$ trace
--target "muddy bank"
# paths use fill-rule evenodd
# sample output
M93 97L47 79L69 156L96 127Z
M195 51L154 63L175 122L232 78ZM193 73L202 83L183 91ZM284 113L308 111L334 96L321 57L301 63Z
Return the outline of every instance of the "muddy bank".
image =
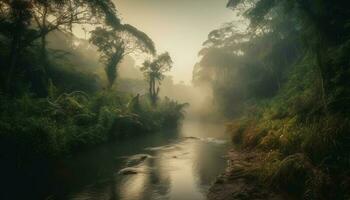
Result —
M254 176L254 170L256 170L255 166L259 166L262 161L263 155L257 152L243 151L232 149L227 153L227 159L228 165L225 172L219 176L215 182L210 189L207 196L209 200L260 200L264 199L269 200L292 200L285 195L276 193L270 190L267 185L262 184L258 181L257 176Z

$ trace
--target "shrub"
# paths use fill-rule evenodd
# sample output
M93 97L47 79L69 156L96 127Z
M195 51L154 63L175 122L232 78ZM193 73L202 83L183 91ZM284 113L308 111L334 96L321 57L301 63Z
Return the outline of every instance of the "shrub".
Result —
M244 132L246 128L246 124L242 122L238 121L233 121L233 122L226 124L226 132L230 133L231 135L232 140L234 144L239 145L242 143Z
M305 155L301 154L295 154L289 156L285 158L279 163L277 168L274 172L271 178L271 183L273 187L286 191L292 194L303 194L305 191L306 182L312 174L312 166L309 160Z
M147 105L147 102L140 103L140 106L129 106L132 99L130 95L116 92L103 92L93 95L92 96L78 91L59 95L50 92L51 96L46 99L42 98L36 98L30 95L25 95L18 98L9 98L0 94L0 108L2 112L0 114L0 150L2 158L15 160L16 163L34 162L37 160L43 160L64 155L68 153L77 151L122 137L145 133L158 130L163 127L174 127L183 116L183 110L186 104L180 104L175 101L168 99L161 101L159 106L155 108Z
M328 116L315 121L308 124L302 129L304 131L303 136L302 149L313 161L315 163L326 166L328 168L341 168L345 169L349 167L350 157L348 153L350 149L350 144L349 131L350 126L349 121L339 116Z

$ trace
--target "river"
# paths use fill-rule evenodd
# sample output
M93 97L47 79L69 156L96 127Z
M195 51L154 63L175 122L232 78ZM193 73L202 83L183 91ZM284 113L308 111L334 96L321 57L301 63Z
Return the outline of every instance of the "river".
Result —
M189 120L185 120L181 126L176 130L147 134L141 137L130 138L98 147L56 162L45 183L31 185L27 198L54 200L155 200L159 199L180 200L203 200L211 184L219 174L223 172L226 165L226 161L223 156L229 147L230 143L225 133L223 124L218 124Z

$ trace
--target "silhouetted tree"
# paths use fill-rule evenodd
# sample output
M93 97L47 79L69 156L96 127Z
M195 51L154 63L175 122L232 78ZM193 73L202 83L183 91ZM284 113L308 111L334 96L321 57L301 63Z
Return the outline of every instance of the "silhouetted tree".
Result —
M148 60L143 63L143 67L141 69L149 83L149 93L152 104L155 106L157 101L159 92L160 90L159 86L164 78L164 73L169 71L172 67L173 62L168 52L166 52L162 54L153 59L152 61ZM156 89L156 84L158 81L158 85Z
M21 52L33 44L37 39L41 39L41 55L43 59L42 65L44 69L42 70L46 72L47 63L46 46L46 37L50 32L58 30L66 32L67 31L71 32L73 24L87 24L96 23L105 24L116 29L120 24L119 18L117 16L114 4L111 0L4 0L0 2L0 34L9 40L10 40L10 48L7 80L6 83L8 91L10 90L17 63L21 60Z
M15 0L7 0L5 1L0 1L0 28L1 34L9 39L10 52L9 53L9 66L7 80L6 82L7 86L7 90L10 91L10 86L17 61L19 59L21 51L24 45L23 42L24 39L28 33L28 29L31 21L32 16L31 7L31 1Z
M101 52L101 59L105 64L105 70L108 80L108 88L112 88L113 85L117 77L118 65L126 55L133 54L143 53L152 54L152 56L156 52L153 41L144 33L129 24L125 24L116 29L108 29L99 27L90 33L92 34L90 41L91 43L97 46L99 52Z

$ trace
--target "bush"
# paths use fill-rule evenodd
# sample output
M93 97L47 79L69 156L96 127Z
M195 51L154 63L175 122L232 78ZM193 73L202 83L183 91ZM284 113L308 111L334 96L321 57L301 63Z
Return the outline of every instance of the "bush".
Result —
M9 98L0 94L0 108L2 111L0 115L0 150L2 158L13 159L18 163L33 162L40 160L61 156L109 141L124 137L143 134L161 129L163 127L175 127L178 122L183 116L183 110L186 104L180 104L169 99L162 100L156 108L150 107L145 99L138 105L130 105L137 100L126 94L115 92L102 92L95 95L90 95L77 91L70 93L64 93L60 95L51 93L51 96L46 99L25 95L19 98Z
M289 156L285 158L279 163L277 168L274 172L271 178L271 182L272 186L278 189L294 194L304 194L305 190L306 182L312 175L312 166L309 160L305 155L301 154L295 154Z
M350 126L349 121L339 116L327 116L314 122L307 124L302 130L304 131L303 136L302 148L305 153L314 161L312 162L325 166L326 168L337 169L347 169L350 165L350 157L348 152L350 151L350 144L349 131Z

